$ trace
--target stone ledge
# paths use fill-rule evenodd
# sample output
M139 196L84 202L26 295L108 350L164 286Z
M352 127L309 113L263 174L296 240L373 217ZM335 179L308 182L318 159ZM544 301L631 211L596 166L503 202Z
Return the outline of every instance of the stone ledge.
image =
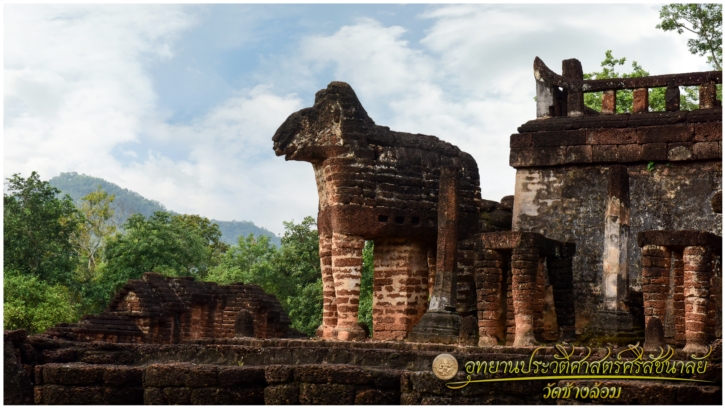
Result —
M692 111L664 112L653 112L630 114L602 115L591 115L575 117L561 117L530 120L518 128L518 133L549 131L556 131L582 129L607 128L621 128L645 126L668 125L682 123L722 122L722 107L712 109L700 109Z
M520 133L510 136L510 165L515 168L556 166L570 164L609 163L646 163L652 161L693 161L722 159L721 108L700 111L684 112L658 112L642 114L613 115L605 118L599 116L554 118L527 122L518 129Z
M532 232L491 232L481 234L481 239L482 249L510 249L522 247L528 247L539 248L543 254L559 257L573 255L575 251L575 244L571 243L565 243L547 238L541 234Z
M695 230L682 230L678 231L643 231L638 233L637 238L638 247L643 247L646 245L654 245L670 247L702 246L709 247L716 252L720 252L722 248L722 237L708 232Z

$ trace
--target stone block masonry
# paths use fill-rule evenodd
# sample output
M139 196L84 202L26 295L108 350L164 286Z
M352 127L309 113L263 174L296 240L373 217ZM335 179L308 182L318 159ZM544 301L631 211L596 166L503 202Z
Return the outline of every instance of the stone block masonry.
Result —
M373 318L374 338L380 340L403 340L418 322L426 309L428 294L428 273L427 250L420 243L403 238L389 238L375 240L374 263L375 275L373 285Z
M323 404L327 405L470 404L556 404L557 400L542 398L547 381L521 381L470 385L462 390L451 390L431 373L431 361L440 353L454 354L459 363L459 373L451 381L466 381L463 365L466 361L527 361L534 347L476 347L396 342L354 342L240 338L236 339L192 340L176 345L72 342L42 335L29 336L16 332L5 332L5 341L15 355L10 360L23 368L12 375L5 369L5 404L113 404L254 405ZM629 381L623 384L621 401L644 404L669 402L708 404L720 404L721 342L717 341L708 362L708 370L699 379L715 381L717 385L702 383L664 384L657 382ZM591 351L592 360L607 356L607 349L578 347L572 350L573 359L581 359ZM550 347L538 351L537 360L554 363L557 350ZM22 383L18 377L23 377L26 384L16 395L23 398L10 401L9 385ZM678 349L671 361L688 360L688 355Z

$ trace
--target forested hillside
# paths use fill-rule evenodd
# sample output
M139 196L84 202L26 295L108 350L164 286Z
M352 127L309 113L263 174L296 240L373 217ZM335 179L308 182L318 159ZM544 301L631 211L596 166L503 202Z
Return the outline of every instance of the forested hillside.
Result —
M133 213L138 213L147 218L157 211L165 211L175 215L175 212L167 210L165 206L157 201L148 199L133 191L121 187L103 179L73 172L67 172L48 180L50 185L60 190L63 194L67 194L76 202L88 194L96 190L99 186L110 195L116 195L113 204L117 225L122 225ZM280 246L280 238L267 229L259 227L250 221L227 221L211 220L211 223L217 223L222 234L221 240L226 243L232 245L236 244L239 236L245 237L250 234L270 236L270 242L276 246Z

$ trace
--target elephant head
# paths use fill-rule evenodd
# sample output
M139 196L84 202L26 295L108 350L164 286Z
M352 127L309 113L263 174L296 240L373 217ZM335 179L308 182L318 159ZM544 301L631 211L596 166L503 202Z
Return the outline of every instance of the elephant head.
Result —
M350 85L343 82L331 82L328 87L317 92L313 107L303 109L290 115L275 133L272 139L274 143L273 147L277 156L284 155L286 160L308 161L312 163L319 162L329 157L337 156L358 148L368 146L364 135L371 129L375 127L373 120L368 116Z

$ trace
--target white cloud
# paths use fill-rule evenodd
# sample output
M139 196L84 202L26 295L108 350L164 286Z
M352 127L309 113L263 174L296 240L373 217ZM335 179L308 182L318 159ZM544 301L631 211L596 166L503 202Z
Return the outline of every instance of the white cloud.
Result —
M173 58L175 42L181 33L197 22L183 7L163 6L150 7L44 6L8 6L6 10L4 176L18 172L27 175L35 169L46 179L65 171L75 171L107 179L162 203L174 211L199 214L220 219L249 219L278 232L282 230L282 221L294 216L298 220L316 212L316 192L297 191L297 186L313 183L311 171L283 171L291 168L275 157L271 147L271 136L288 114L302 106L295 95L277 96L261 86L234 96L187 125L170 125L157 105L157 97L146 66L156 60ZM285 212L282 206L294 206L299 211ZM277 202L269 206L266 197L271 194Z
M170 58L172 54L170 45L177 33L193 24L193 19L178 8L166 6L149 7L127 6L30 6L8 5L5 10L5 111L5 158L4 173L39 171L46 178L63 171L75 170L101 176L119 172L120 166L110 152L119 143L135 141L147 122L152 120L156 96L152 84L143 67L143 60L149 58Z

